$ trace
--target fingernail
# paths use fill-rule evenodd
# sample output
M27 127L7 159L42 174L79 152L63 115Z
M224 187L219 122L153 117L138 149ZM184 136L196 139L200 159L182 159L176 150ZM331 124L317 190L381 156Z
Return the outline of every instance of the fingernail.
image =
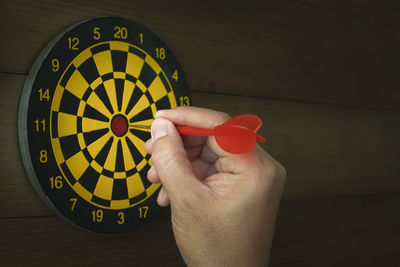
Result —
M160 190L157 198L157 202L160 202L164 197L165 192L164 191L162 187L161 190Z
M161 116L164 112L164 110L158 110L155 115L154 117L157 118Z
M159 139L160 138L167 135L168 133L168 121L164 119L158 119L154 120L151 126L151 131L152 141L153 143Z
M148 177L153 175L155 171L154 166L151 166L151 167L148 171L147 175Z

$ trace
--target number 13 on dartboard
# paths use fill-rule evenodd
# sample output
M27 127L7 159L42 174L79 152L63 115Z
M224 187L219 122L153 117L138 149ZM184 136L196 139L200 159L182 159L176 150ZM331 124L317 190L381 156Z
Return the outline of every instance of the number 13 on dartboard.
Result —
M173 54L157 36L141 24L124 19L112 17L102 17L88 20L75 25L60 33L45 47L34 63L26 81L21 99L18 122L20 147L27 175L35 190L46 205L57 214L79 228L95 233L114 234L128 232L153 219L161 210L156 201L161 185L150 183L147 179L147 172L151 166L151 156L144 150L144 144L150 137L149 129L135 128L135 124L150 125L158 109L167 109L190 104L190 95L182 70Z

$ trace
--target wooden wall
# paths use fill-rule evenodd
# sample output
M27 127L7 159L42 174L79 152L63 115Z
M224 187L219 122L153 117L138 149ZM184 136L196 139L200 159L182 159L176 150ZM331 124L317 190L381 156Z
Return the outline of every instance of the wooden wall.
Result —
M252 113L260 115L264 122L262 133L269 141L263 146L287 168L288 178L280 210L270 266L392 266L399 263L398 257L400 237L400 77L398 73L400 60L399 5L396 1L362 0L212 1L184 1L70 0L58 1L0 0L0 195L0 265L8 266L38 264L81 265L184 266L174 241L167 209L158 220L138 231L124 236L106 237L86 233L71 227L50 213L34 193L24 172L18 148L17 129L17 115L19 99L29 68L42 48L54 35L68 26L87 18L105 15L115 15L139 21L159 35L173 51L186 74L195 105L226 111L231 114Z

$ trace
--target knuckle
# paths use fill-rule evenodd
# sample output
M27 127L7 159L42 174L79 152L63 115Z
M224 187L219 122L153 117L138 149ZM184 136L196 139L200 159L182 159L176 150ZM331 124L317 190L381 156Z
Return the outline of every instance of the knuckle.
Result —
M286 170L279 162L272 158L266 157L262 157L258 162L260 169L264 170L265 177L269 179L280 179L284 181L286 180Z
M158 152L160 153L155 152L153 153L152 158L153 162L156 167L156 168L161 169L159 168L166 170L170 169L174 164L176 162L182 160L182 158L186 158L186 152L183 150L175 151L167 153L164 153L165 149Z
M279 164L278 168L279 168L280 175L285 181L287 176L287 172L286 168L279 163L277 164Z
M269 159L265 164L264 166L266 166L267 176L271 178L276 177L277 177L278 172L276 164L273 163L275 162L270 161Z

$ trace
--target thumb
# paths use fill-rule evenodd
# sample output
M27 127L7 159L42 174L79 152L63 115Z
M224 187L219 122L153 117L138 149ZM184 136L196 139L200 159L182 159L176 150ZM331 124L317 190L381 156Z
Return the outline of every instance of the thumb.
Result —
M200 182L196 177L193 171L192 166L186 155L182 140L180 135L176 129L173 123L166 119L162 118L159 118L154 120L151 127L152 141L152 158L153 164L162 183L164 189L172 203L178 198L188 194L190 192L199 187Z

